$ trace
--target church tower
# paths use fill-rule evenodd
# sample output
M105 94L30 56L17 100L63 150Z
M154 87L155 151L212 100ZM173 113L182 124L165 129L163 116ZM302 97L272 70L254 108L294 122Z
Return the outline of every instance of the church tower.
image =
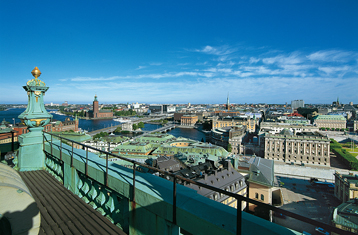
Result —
M230 107L229 98L229 94L228 92L227 101L227 105L226 103L227 109L227 111L230 111Z
M93 107L93 118L97 118L98 116L99 111L99 107L97 97L97 95L94 96Z

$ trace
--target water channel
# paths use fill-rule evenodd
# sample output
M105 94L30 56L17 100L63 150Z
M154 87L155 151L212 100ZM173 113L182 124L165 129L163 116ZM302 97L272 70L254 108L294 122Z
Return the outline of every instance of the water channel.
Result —
M113 119L103 120L93 120L79 119L79 127L83 130L91 132L92 131L112 126L118 125L121 123L111 120ZM205 134L195 129L187 128L176 128L167 132L176 137L182 137L200 141L203 140L205 141ZM12 124L14 123L19 123L20 119L18 117L25 109L16 108L14 109L9 109L4 111L0 111L0 121L4 120ZM142 131L149 131L154 130L162 126L158 124L146 124ZM63 121L70 116L55 114L56 113L51 113L53 116L53 120ZM72 120L72 117L69 118Z

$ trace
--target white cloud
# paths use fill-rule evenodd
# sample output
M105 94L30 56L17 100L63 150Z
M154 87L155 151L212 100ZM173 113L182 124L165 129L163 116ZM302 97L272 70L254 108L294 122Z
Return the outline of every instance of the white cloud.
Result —
M341 72L346 72L352 69L351 68L350 66L340 66L338 67L328 66L326 67L318 67L318 70L322 71L329 75L334 73Z
M229 48L228 46L224 46L214 47L207 45L202 49L198 49L194 50L194 51L203 53L208 54L220 56L222 56L222 59L225 59L224 55L228 55L237 51L237 49L233 48Z
M250 64L259 62L261 60L258 58L250 57L249 64L250 62Z
M70 100L76 100L77 94L83 97L87 94L88 100L92 100L94 91L100 98L101 102L125 102L130 101L153 102L163 103L170 102L174 103L187 102L192 102L201 100L205 103L220 102L221 95L223 104L225 101L227 92L230 91L230 100L235 103L252 102L284 102L289 101L298 97L305 97L306 102L321 102L339 94L340 98L349 99L349 95L345 98L345 94L352 94L355 88L358 84L357 80L353 78L342 80L333 78L325 77L318 78L314 77L297 77L265 76L257 78L251 77L251 72L244 72L234 71L242 78L225 78L221 77L217 78L197 80L189 80L143 81L99 81L95 84L84 84L79 88L71 88L61 95ZM55 98L49 93L46 98L49 101Z
M138 70L140 70L148 67L146 66L137 66L139 67L135 69Z
M307 56L308 59L312 61L316 61L333 62L347 62L355 57L356 59L357 57L357 53L353 53L348 51L336 50L320 50L322 51L315 52Z
M103 77L94 78L90 77L78 77L70 79L72 81L78 81L76 82L81 81L105 81L114 80L120 78L119 76L114 76L112 77L105 78Z
M272 57L264 58L262 59L263 63L268 64L276 64L280 65L289 64L297 64L303 62L302 59L298 53L293 53L288 56L283 55L279 55Z
M330 97L345 94L353 94L353 86L357 87L357 79L351 75L358 72L357 59L357 53L345 51L331 50L306 53L302 51L295 51L291 53L283 53L279 51L272 51L259 55L238 55L235 49L225 46L217 47L207 46L200 50L194 50L207 55L200 55L196 57L186 57L178 63L167 63L168 67L152 68L152 73L145 73L144 66L140 66L129 73L120 76L98 77L77 77L69 79L78 90L82 89L87 92L91 90L101 92L104 99L112 100L109 94L119 94L116 99L124 101L122 97L143 102L191 102L200 99L209 103L216 101L221 94L225 94L230 90L230 99L237 103L244 99L251 102L270 102L267 98L274 102L289 101L298 97L305 97L312 102L318 102L326 100ZM210 55L215 55L209 63ZM155 64L150 62L150 65L162 65L161 63ZM348 62L342 65L341 61ZM324 58L331 55L330 59ZM340 79L345 75L344 80Z

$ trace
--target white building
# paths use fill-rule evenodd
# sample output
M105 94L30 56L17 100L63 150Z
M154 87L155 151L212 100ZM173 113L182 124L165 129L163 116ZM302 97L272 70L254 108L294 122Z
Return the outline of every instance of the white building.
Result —
M297 108L304 107L304 101L302 100L294 100L292 101L291 102L291 106L292 110L296 110Z

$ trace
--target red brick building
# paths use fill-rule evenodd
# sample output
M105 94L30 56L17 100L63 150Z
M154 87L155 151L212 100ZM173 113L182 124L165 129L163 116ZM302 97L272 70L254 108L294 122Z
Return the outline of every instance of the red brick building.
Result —
M86 117L88 118L99 119L106 119L113 118L113 112L110 110L99 110L99 106L97 98L96 94L93 103L93 110L90 111L86 113Z

